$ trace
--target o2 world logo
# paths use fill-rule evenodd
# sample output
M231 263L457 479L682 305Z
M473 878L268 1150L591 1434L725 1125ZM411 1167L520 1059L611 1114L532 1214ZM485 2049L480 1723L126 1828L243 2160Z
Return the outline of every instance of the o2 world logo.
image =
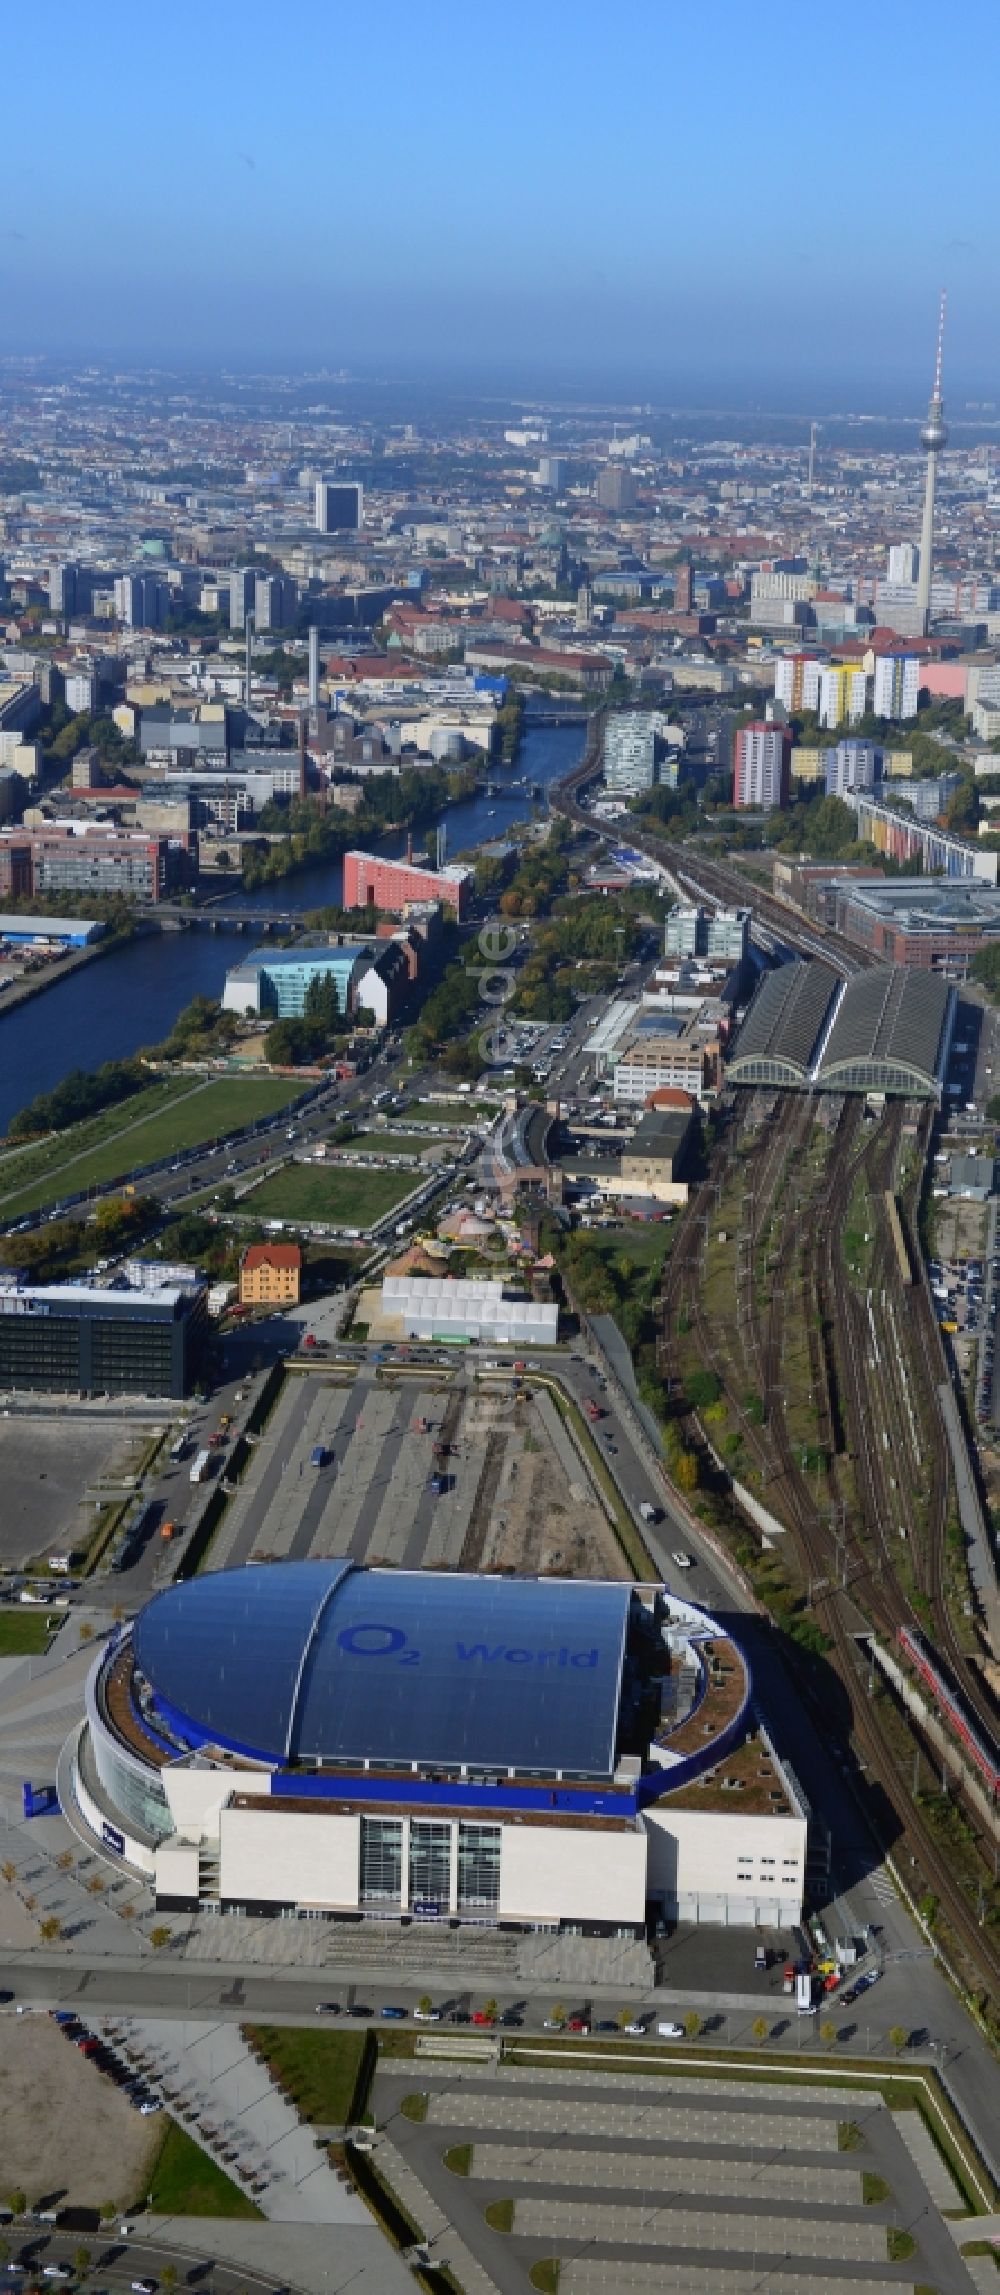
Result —
M500 1643L492 1646L484 1642L466 1644L456 1639L455 1655L459 1662L467 1664L529 1666L539 1669L597 1669L600 1654L596 1648L571 1650L567 1645L542 1650ZM406 1631L396 1626L374 1621L345 1628L337 1637L338 1646L351 1656L367 1658L391 1658L399 1664L412 1667L421 1663L422 1651L411 1643Z

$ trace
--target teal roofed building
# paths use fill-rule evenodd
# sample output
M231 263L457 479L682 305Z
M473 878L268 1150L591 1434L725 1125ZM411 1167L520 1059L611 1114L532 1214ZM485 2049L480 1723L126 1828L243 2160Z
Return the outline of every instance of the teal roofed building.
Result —
M255 950L227 975L222 1000L223 1008L243 1014L261 1014L271 1018L301 1018L305 1012L307 993L313 981L333 979L340 1012L346 1014L352 1010L356 985L372 959L369 949L354 945L305 948Z

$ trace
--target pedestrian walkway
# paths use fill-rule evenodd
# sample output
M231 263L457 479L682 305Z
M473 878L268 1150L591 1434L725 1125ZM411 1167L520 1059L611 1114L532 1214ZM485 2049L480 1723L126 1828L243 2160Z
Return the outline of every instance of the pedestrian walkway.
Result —
M238 2024L129 2018L106 2020L103 2028L116 2047L148 2070L149 2083L176 2119L225 2174L248 2190L266 2217L275 2223L356 2224L370 2220L362 2201L338 2179L313 2129L304 2125L253 2054Z
M180 2253L231 2265L253 2277L261 2273L281 2287L301 2295L374 2295L413 2295L413 2277L371 2216L359 2225L338 2224L334 2240L323 2225L267 2222L258 2223L149 2214L141 2216L128 2246L137 2266L144 2262L143 2246L164 2243Z
M964 2199L919 2110L893 2110L890 2117L931 2198L939 2208L948 2209L964 2206Z
M913 2295L913 2285L894 2278L831 2277L782 2269L773 2271L756 2264L751 2268L714 2265L704 2268L679 2262L646 2263L588 2258L562 2261L559 2279L559 2295L891 2295ZM993 2262L987 2266L996 2278Z
M378 2170L413 2221L418 2225L436 2263L446 2264L465 2295L498 2295L498 2284L472 2254L397 2148L387 2136L380 2134L376 2147L376 2162Z

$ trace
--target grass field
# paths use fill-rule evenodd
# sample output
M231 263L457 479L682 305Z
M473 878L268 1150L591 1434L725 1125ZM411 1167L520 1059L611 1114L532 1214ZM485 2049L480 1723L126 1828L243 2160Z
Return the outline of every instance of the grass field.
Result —
M364 2101L356 2095L366 2044L366 2034L355 2031L315 2031L265 2025L248 2027L248 2037L257 2045L303 2119L324 2126L343 2126Z
M330 1170L295 1164L267 1178L244 1199L242 1208L254 1217L325 1222L364 1230L400 1203L415 1185L415 1173L344 1166Z
M499 1108L488 1103L457 1100L443 1103L415 1102L406 1112L412 1122L440 1125L462 1124L468 1126L483 1120L494 1121L500 1112Z
M221 2218L261 2220L261 2211L225 2174L176 2123L171 2122L153 2170L150 2187L152 2208L157 2213Z
M447 1145L445 1141L432 1135L420 1134L395 1133L380 1129L360 1132L355 1144L365 1152L414 1157L418 1156L432 1148L441 1148Z
M127 1176L134 1168L198 1146L255 1121L280 1112L302 1089L292 1078L172 1079L30 1151L32 1168L21 1157L0 1163L0 1219L7 1221L85 1189L102 1186Z
M39 1654L45 1650L51 1638L45 1610L27 1609L0 1610L0 1656L14 1656Z
M669 1251L672 1237L672 1222L666 1220L661 1223L630 1221L611 1229L581 1230L581 1240L604 1257L611 1259L626 1256L639 1268L645 1271L662 1265Z

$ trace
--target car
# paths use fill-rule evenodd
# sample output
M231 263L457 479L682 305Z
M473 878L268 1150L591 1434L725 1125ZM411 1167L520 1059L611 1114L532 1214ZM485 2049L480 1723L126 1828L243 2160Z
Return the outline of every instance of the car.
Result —
M568 2027L565 2019L561 2017L549 2017L544 2020L543 2029L548 2031L561 2032L565 2031Z
M66 2266L55 2262L44 2266L42 2275L47 2279L63 2282L71 2280L73 2276L72 2270Z
M624 2026L624 2030L627 2034L635 2036L646 2036L647 2024L646 2020L633 2019Z
M616 2032L620 2029L615 2019L603 2019L597 2021L593 2028L595 2033L600 2033L604 2032L611 2033Z
M590 2023L581 2016L573 2016L568 2021L566 2029L571 2032L586 2035L590 2032Z
M406 2019L407 2013L406 2008L396 2005L382 2005L379 2012L382 2020L401 2021Z
M315 2012L318 2014L339 2015L340 2011L340 2004L335 2001L325 2001L316 2004Z
M352 2017L359 2018L370 2018L374 2013L373 2009L369 2006L358 2003L353 2003L348 2007L348 2012Z
M859 1991L865 1991L875 1985L880 1979L881 1971L876 1968L865 1973L859 1983Z
M472 2013L471 2019L472 2025L490 2027L497 2021L493 2014L485 2010L479 2010Z
M131 2281L131 2295L156 2295L157 2287L156 2280L150 2277L141 2277Z
M149 2094L138 2099L138 2108L141 2116L149 2116L157 2113L163 2108L159 2099Z
M523 2017L517 2010L509 2009L502 2012L499 2020L502 2025L509 2028L523 2028Z
M684 2037L684 2026L672 2021L659 2021L657 2025L658 2036L663 2038L676 2039Z
M19 2260L7 2262L4 2266L5 2275L18 2277L26 2275L27 2266Z
M677 1550L672 1553L671 1559L678 1569L691 1569L694 1565L694 1559L691 1554L683 1550Z
M413 2012L414 2020L425 2023L435 2023L442 2020L442 2011L438 2008L425 2008L417 2007Z

